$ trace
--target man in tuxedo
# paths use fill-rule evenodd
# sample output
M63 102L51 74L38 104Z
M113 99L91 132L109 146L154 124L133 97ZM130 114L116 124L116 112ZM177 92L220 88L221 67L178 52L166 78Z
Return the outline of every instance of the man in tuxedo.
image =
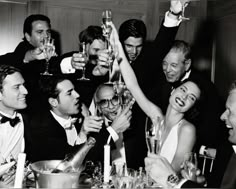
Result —
M224 143L216 155L215 165L216 167L212 174L212 180L217 183L221 181L221 186L213 186L218 187L226 189L231 189L236 187L236 176L234 173L236 170L236 152L235 148L236 142L236 81L234 81L231 86L228 97L226 103L226 109L221 116L221 120L225 122L227 128L229 128L229 138L228 136L229 143L227 144ZM191 182L184 179L180 180L176 175L172 168L165 158L151 154L145 159L146 166L146 170L150 173L151 177L159 183L163 184L164 186L173 187L180 187L184 188L186 187L190 188L195 187L200 187L195 183ZM221 177L219 177L219 173L215 174L216 171L220 171ZM218 177L213 177L216 176Z
M90 116L88 111L85 106L81 103L79 98L79 94L75 91L74 86L70 80L63 76L49 76L50 78L45 77L41 79L40 84L40 90L43 97L42 101L47 104L46 108L41 111L33 111L30 121L32 137L33 139L34 151L32 155L32 161L60 159L64 159L66 155L72 152L76 149L78 145L79 145L87 140L87 135L91 132L99 132L102 126L102 121L101 117L95 116Z
M107 84L107 83L99 85L94 95L94 103L96 107L95 109L97 114L103 117L104 121L104 125L100 132L96 136L97 141L94 148L91 151L88 156L89 159L95 161L99 161L103 162L103 147L110 140L111 150L111 158L112 162L128 163L127 160L127 156L125 140L125 133L128 129L130 125L130 120L132 115L131 111L132 103L133 102L127 103L125 107L122 106L120 98L117 94L113 87L113 84ZM110 139L109 138L110 135Z
M27 154L27 160L31 153L30 150L30 146L25 145L30 138L28 132L25 120L22 115L19 111L27 107L26 101L26 97L28 93L27 89L25 87L25 82L23 78L19 69L6 65L2 64L0 67L0 163L1 165L9 163L10 165L12 160L17 160L19 153L24 152ZM15 168L10 171L7 169L3 175L1 175L1 184L12 187L14 177L15 173Z
M158 93L159 99L159 105L164 113L169 103L168 99L173 89L179 86L185 80L189 78L195 82L200 86L201 92L201 96L199 101L196 105L185 114L185 118L189 121L195 125L197 134L197 139L195 147L197 153L198 153L202 145L206 146L208 148L212 148L217 149L222 142L227 140L227 136L226 129L222 126L223 122L220 120L220 116L223 111L223 102L218 93L214 84L208 79L203 75L192 68L191 49L190 45L186 41L176 40L170 50L167 54L163 60L162 64L162 68L165 76L165 82L163 82L161 89Z
M164 20L161 24L157 35L154 41L149 43L146 39L146 27L143 21L138 19L129 19L122 23L119 29L119 38L130 64L134 71L141 89L144 93L152 102L156 103L159 97L152 91L159 91L164 78L161 67L161 63L164 57L168 52L171 47L174 40L180 24L181 20L179 17L181 10L181 5L180 1L172 0L170 3L169 11L166 12ZM131 166L137 169L141 166L142 168L144 165L144 158L146 157L147 151L146 143L145 138L145 124L146 116L136 102L132 109L132 116L130 128L128 132L124 133L125 139L125 143L127 151L127 158L131 159L126 162ZM136 153L138 156L134 157ZM133 160L131 160L132 156Z
M11 56L9 63L18 68L22 71L23 76L25 79L29 93L27 100L28 107L26 108L31 110L31 107L41 105L36 100L38 92L39 87L38 86L38 81L40 77L40 73L42 73L45 71L46 63L46 57L44 49L45 48L44 43L45 39L51 37L51 23L50 19L46 16L41 14L32 14L27 17L24 22L23 29L23 39L17 46L14 51L10 54ZM55 57L52 57L50 60L49 72L52 72L51 67L57 67L52 65L53 62L56 65ZM52 56L56 56L55 52ZM54 45L51 47L55 49Z

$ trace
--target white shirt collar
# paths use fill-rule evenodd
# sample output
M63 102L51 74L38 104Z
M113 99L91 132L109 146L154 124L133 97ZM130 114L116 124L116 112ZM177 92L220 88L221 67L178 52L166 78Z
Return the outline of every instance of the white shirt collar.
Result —
M191 72L191 69L185 73L185 75L181 80L181 81L185 81L183 80L188 79Z
M13 119L17 116L17 112L14 112L14 114L12 116L1 111L0 110L0 114L9 118Z
M236 155L236 145L234 145L232 146L235 153Z
M58 122L59 122L60 125L64 128L65 128L68 122L71 121L71 117L68 118L70 119L65 119L57 115L51 110L50 111L51 113L56 120Z

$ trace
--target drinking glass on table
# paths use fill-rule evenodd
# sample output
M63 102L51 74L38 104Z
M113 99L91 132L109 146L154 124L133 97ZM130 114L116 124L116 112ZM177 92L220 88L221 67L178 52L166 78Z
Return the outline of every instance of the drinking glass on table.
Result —
M116 189L137 189L136 184L138 177L138 171L132 170L134 169L127 168L126 164L122 162L113 162L110 174L112 179L112 182L115 188Z
M55 55L55 52L54 39L52 39L50 36L46 37L43 39L43 52L45 56L46 63L46 67L44 72L40 74L43 75L54 75L50 73L49 72L49 62L51 58L51 57Z

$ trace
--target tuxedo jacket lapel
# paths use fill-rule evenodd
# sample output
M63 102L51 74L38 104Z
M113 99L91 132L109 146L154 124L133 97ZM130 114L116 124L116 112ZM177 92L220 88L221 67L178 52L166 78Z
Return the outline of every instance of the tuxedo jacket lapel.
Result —
M235 175L236 171L236 154L234 153L233 153L229 162L223 178L221 188L227 189L231 189L236 188L236 173Z

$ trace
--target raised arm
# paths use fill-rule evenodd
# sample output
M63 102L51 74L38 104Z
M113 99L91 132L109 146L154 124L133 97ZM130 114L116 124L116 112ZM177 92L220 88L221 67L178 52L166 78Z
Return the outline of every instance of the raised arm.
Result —
M158 116L163 117L163 115L159 107L158 107L149 100L147 98L142 91L139 85L136 77L134 72L129 63L125 55L122 45L119 40L118 36L117 31L114 25L112 23L112 29L113 27L111 38L111 42L116 48L118 52L118 58L120 61L120 69L126 85L134 97L138 104L141 108L149 117L153 117Z

